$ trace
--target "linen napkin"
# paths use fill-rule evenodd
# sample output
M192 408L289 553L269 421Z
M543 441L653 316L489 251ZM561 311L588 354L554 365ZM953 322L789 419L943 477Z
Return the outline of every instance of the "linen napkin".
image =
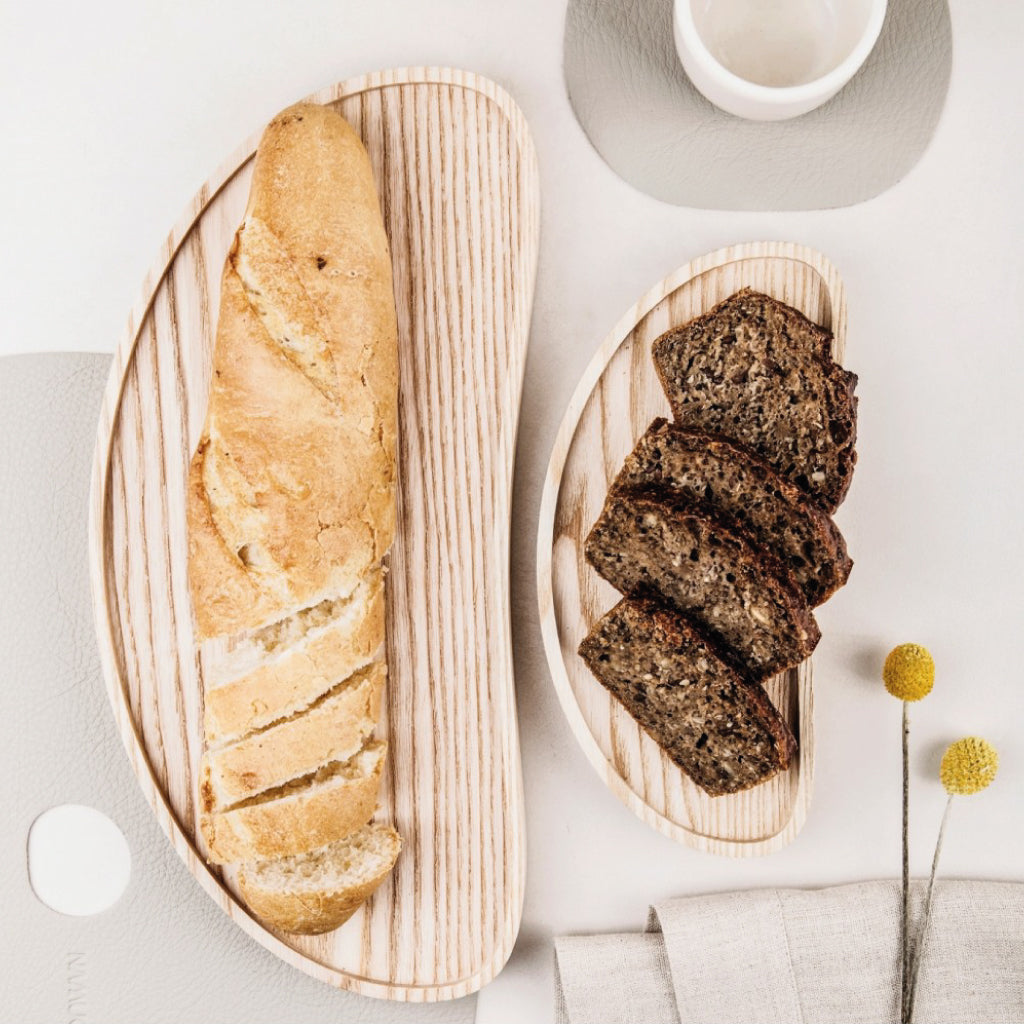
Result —
M100 670L89 595L86 530L90 471L100 400L111 358L97 353L0 357L0 772L5 780L0 833L0 894L5 915L0 931L0 1022L104 1024L296 1024L428 1022L470 1024L475 1016L476 997L428 1005L399 1004L339 991L292 968L250 939L207 897L172 848L141 793L116 730ZM112 909L91 917L66 917L41 904L29 886L25 838L35 817L54 804L89 804L112 818L128 839L132 860L129 887Z
M899 1021L900 882L875 881L817 890L770 889L673 900L653 907L648 933L557 938L556 942L556 1018L560 1024L856 1024ZM1024 1021L1024 883L940 880L936 885L933 916L919 980L914 1019L917 1024L952 1024ZM914 883L914 914L920 920L925 885Z

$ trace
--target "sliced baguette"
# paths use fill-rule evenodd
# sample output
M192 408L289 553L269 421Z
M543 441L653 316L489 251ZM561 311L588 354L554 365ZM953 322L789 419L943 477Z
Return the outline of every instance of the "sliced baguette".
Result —
M384 742L372 742L347 762L329 764L310 775L249 799L228 810L201 816L201 825L211 861L220 864L241 861L265 860L303 853L343 838L362 826L372 817L375 808L387 746Z
M211 657L204 662L204 675L210 682L205 695L204 725L208 747L223 745L311 706L338 683L367 665L379 653L384 637L384 603L383 576L378 573L342 602L325 602L280 624L272 634L264 629L223 655ZM218 685L217 676L230 677Z
M401 838L391 826L372 822L345 838L302 855L242 865L239 871L239 886L249 908L265 922L283 931L306 934L317 934L333 930L345 922L387 877L401 850Z
M360 750L372 732L379 717L386 674L385 662L378 661L353 676L312 706L293 717L281 721L234 744L207 752L201 766L201 787L202 809L207 812L224 808L315 771L326 763L348 760Z
M396 508L397 326L388 242L367 154L355 130L330 108L300 103L273 118L261 139L253 167L249 203L224 267L208 406L198 446L190 463L187 508L189 544L188 575L204 684L206 748L199 779L200 822L214 861L248 862L252 910L273 925L312 932L335 926L378 884L396 857L400 840L387 826L334 851L329 845L360 829L373 814L385 747L367 743L380 715L384 683L383 562L394 536ZM293 867L308 882L315 869L334 889L325 896L296 893L281 859L316 849L324 851ZM302 900L321 900L318 914Z

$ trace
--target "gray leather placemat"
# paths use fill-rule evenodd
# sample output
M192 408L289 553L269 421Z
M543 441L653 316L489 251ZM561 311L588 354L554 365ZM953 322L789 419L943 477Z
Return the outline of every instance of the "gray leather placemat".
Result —
M746 121L721 112L695 90L679 62L673 39L671 0L635 0L629 4L603 0L569 0L564 41L564 72L570 99L582 127L601 156L625 181L661 200L690 207L741 210L803 210L849 206L873 197L898 182L918 162L934 132L946 97L952 62L951 24L946 0L891 0L880 39L865 65L846 88L824 106L791 121L771 123Z
M109 355L55 354L0 358L0 665L0 771L5 779L0 854L0 881L4 918L0 933L0 1023L47 1024L70 1019L81 1024L342 1024L346 1022L473 1022L475 998L430 1005L387 1003L336 990L283 963L244 934L208 898L174 852L138 789L112 718L99 667L89 596L87 554L87 500L98 410L110 363ZM132 856L131 882L117 905L102 914L84 918L64 917L38 902L28 882L25 839L33 819L47 808L64 802L92 805L114 820L127 837Z

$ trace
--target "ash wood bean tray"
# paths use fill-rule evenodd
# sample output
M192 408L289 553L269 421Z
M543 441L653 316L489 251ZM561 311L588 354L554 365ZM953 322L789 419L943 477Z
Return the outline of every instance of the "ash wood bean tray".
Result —
M102 410L93 480L90 545L97 628L112 707L140 786L176 850L210 897L250 935L284 960L322 980L371 996L418 1001L452 998L473 992L497 974L510 954L521 918L525 863L523 800L514 698L508 595L509 525L514 444L537 257L539 191L534 151L523 116L504 90L477 75L445 69L410 68L354 78L309 98L335 106L361 133L373 163L393 254L400 338L399 529L388 577L388 712L381 731L391 746L379 813L398 827L406 844L393 875L349 924L326 936L304 937L269 932L236 901L233 875L205 863L198 844L195 772L201 752L202 694L186 578L185 482L188 460L203 425L223 260L246 205L256 135L205 184L161 251L118 350Z
M766 242L732 246L694 260L656 285L627 312L599 347L570 401L553 450L543 491L538 538L538 595L545 648L556 691L572 729L585 754L606 785L645 822L679 842L708 852L740 857L771 853L792 841L805 821L813 789L814 750L812 660L767 682L766 690L799 740L799 755L788 771L759 786L737 795L712 798L691 782L589 672L576 649L595 621L620 597L584 560L584 540L599 514L609 486L637 440L656 416L672 416L651 359L651 344L661 333L706 311L742 287L749 286L789 303L834 333L834 357L843 359L846 331L846 308L843 284L834 267L819 252L791 243Z

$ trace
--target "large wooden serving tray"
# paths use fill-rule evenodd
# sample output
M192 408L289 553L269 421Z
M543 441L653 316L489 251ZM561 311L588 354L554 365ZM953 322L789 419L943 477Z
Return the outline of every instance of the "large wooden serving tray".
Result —
M555 687L567 718L586 755L610 789L645 822L681 843L710 852L740 857L769 853L791 842L804 823L812 792L814 753L811 660L771 680L765 688L799 740L800 753L789 771L754 789L732 796L710 798L685 776L590 673L576 649L595 621L615 604L620 595L584 561L584 541L599 514L609 486L636 441L656 416L672 417L651 358L651 344L661 333L702 313L746 285L792 305L834 333L836 359L843 357L846 323L844 289L836 270L819 252L791 243L753 243L729 247L690 262L650 290L620 321L600 346L572 397L554 446L542 498L538 539L538 592L544 644Z
M195 775L201 752L202 695L186 577L185 487L188 464L205 416L222 264L245 207L256 135L202 188L150 274L115 360L101 415L91 507L92 582L100 645L113 709L139 783L175 848L209 895L249 934L284 960L321 979L367 995L415 1001L455 998L480 988L504 966L517 935L523 899L525 839L509 616L509 523L514 444L537 258L539 189L534 150L522 114L504 90L473 74L444 69L409 68L357 77L309 98L334 105L362 134L373 164L392 249L400 335L399 526L388 577L388 686L385 734L391 745L379 816L400 830L406 845L391 878L350 922L326 936L304 937L269 932L236 901L231 874L206 864L198 851Z

